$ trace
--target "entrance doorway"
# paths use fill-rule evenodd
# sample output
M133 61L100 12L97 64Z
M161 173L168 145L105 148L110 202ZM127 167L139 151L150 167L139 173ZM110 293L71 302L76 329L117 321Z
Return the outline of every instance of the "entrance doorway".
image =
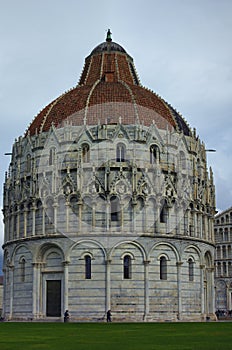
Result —
M60 317L61 315L61 280L47 280L46 283L46 292L47 290L46 297L46 316L49 317Z

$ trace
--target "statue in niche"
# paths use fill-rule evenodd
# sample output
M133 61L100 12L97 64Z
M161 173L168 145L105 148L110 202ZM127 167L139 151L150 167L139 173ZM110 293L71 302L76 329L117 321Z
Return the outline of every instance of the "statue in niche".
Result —
M66 196L67 194L67 196L72 193L72 188L70 184L68 182L64 187L63 191Z

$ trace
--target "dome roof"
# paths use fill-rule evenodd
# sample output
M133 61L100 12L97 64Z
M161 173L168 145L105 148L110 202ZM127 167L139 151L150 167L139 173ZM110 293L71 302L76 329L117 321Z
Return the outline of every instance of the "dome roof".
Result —
M53 124L57 127L62 127L64 123L69 122L73 125L95 125L99 123L104 124L114 124L120 122L123 124L143 124L149 127L153 122L161 129L173 128L189 136L191 131L183 118L171 106L155 93L141 86L133 61L132 57L128 55L124 48L118 44L112 41L110 31L108 31L106 41L95 47L86 59L79 83L76 87L60 96L43 109L33 120L26 133L32 135L39 133L48 131Z
M91 54L89 55L97 54L95 53L100 53L105 51L110 52L116 51L124 53L126 53L126 51L123 47L116 43L111 41L112 42L107 41L100 44L92 50Z

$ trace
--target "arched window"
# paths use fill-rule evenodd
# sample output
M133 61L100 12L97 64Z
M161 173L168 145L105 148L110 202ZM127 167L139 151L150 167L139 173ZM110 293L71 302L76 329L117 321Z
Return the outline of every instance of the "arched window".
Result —
M150 164L157 164L155 163L159 162L159 150L158 146L154 145L151 145L150 148Z
M129 255L125 255L123 261L123 275L124 279L131 279L132 275L131 266L131 257Z
M188 267L189 281L194 281L194 263L192 259L190 257L188 260Z
M111 206L111 221L114 222L119 222L120 220L120 206L118 197L114 196L112 196L110 200Z
M85 258L85 279L91 279L91 257L90 255L86 255Z
M83 163L89 163L90 159L90 149L88 144L83 144L82 147L82 159Z
M126 152L125 145L121 143L120 142L117 146L116 153L116 161L119 162L124 162L125 160Z
M161 258L160 256L160 280L167 280L167 261L166 257L162 256Z
M55 159L56 151L55 147L53 147L50 149L49 156L49 165L53 165L55 163Z
M161 208L160 215L160 222L163 223L167 223L168 219L168 210L167 201L165 200L163 204L163 207Z
M26 262L24 258L23 257L20 261L20 270L21 282L25 282L25 266Z

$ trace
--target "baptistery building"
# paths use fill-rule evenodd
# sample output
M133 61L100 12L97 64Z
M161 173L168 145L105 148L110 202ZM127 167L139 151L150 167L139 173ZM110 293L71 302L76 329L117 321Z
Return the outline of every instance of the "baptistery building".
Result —
M106 313L110 308L113 321L151 321L202 320L206 317L214 317L214 238L213 223L215 211L215 193L212 170L207 168L205 145L179 113L162 98L141 84L132 58L122 46L112 41L111 34L108 30L106 40L94 48L85 61L78 85L63 94L47 105L34 119L21 137L13 144L10 165L5 177L4 190L4 222L5 226L4 251L4 293L3 312L5 319L42 320L60 320L66 308L70 311L72 321L99 321L104 319ZM145 55L144 60L150 65L149 55Z

